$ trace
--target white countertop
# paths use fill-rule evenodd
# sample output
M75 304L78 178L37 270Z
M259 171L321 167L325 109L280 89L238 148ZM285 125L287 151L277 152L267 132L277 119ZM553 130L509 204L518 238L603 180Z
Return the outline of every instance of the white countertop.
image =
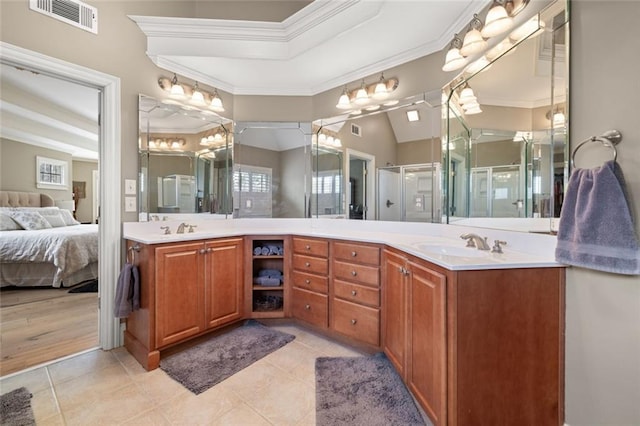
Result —
M145 244L155 244L247 235L296 235L385 244L450 270L465 270L523 268L558 267L565 266L555 261L556 236L494 229L486 229L455 225L420 223L346 220L342 219L230 219L226 220L213 220L189 221L196 226L194 233L175 234L180 221L128 222L123 224L123 235L125 239ZM474 233L488 238L489 245L493 246L494 240L506 241L507 245L503 246L503 253L495 253L465 247L465 242L459 236L464 233ZM161 226L169 226L172 233L164 236Z

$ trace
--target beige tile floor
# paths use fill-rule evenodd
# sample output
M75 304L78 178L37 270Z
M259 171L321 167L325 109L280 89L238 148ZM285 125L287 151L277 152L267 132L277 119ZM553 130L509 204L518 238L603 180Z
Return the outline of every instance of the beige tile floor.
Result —
M24 386L33 394L32 407L38 425L258 425L315 425L315 358L322 356L358 356L364 354L294 325L277 325L273 328L296 335L295 340L203 393L196 396L158 369L146 372L124 348L107 351L96 350L32 370L0 379L0 394Z

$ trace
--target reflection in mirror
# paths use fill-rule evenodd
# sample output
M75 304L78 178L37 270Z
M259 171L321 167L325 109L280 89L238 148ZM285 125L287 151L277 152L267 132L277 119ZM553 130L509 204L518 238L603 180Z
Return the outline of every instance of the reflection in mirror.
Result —
M559 217L563 196L563 189L568 176L567 152L568 110L567 52L568 24L564 1L558 0L539 13L537 29L531 30L510 49L477 73L470 75L464 73L444 88L447 104L444 110L446 114L443 160L447 166L445 176L445 210L447 222L478 226L495 227L540 232L553 231L553 222L550 218ZM529 220L516 222L517 218Z
M402 100L378 105L374 112L348 111L343 115L314 121L314 152L319 153L314 159L313 217L328 216L372 220L441 222L441 200L440 91L416 95Z
M233 218L297 218L310 217L311 170L311 123L259 122L236 122L234 136L233 196Z
M141 221L169 218L173 214L217 214L223 217L230 212L229 187L232 150L228 142L228 135L233 126L230 121L213 114L206 114L199 110L187 109L176 104L167 104L146 96L139 95L139 165L140 199L139 208Z

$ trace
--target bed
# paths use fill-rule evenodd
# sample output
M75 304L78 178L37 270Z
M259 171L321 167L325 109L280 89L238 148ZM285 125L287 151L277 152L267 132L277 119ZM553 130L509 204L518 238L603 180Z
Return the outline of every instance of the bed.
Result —
M70 287L81 282L98 278L99 247L98 240L98 224L81 224L74 219L69 211L55 207L53 198L45 194L4 191L0 191L0 287L8 286L29 287L37 286Z

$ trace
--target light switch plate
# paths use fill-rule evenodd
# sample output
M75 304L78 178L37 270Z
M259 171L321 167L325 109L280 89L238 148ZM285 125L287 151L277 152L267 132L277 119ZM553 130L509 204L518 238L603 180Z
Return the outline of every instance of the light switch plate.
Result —
M136 197L125 197L125 212L136 212Z
M136 193L136 180L134 179L125 179L125 194L128 195L135 195Z

